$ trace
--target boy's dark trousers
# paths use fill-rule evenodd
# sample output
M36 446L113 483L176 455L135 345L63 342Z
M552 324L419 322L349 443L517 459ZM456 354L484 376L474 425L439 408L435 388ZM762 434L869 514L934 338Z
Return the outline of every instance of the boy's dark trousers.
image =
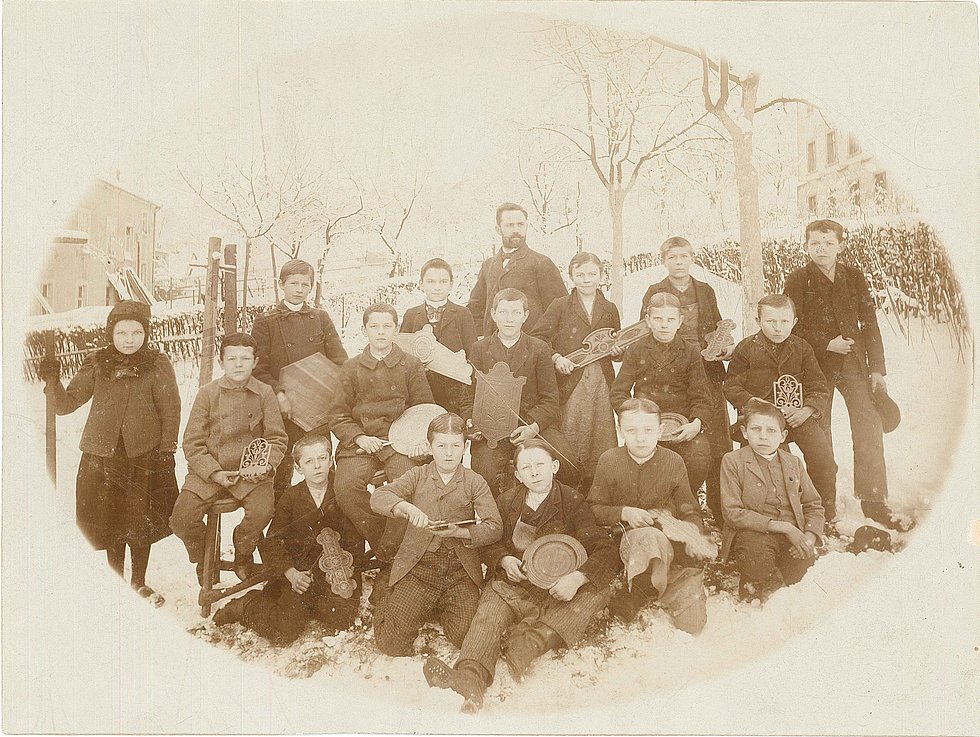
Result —
M191 563L199 563L203 560L206 530L203 518L212 504L231 495L225 492L205 500L187 489L180 491L170 519L170 526L176 536L183 540ZM255 488L239 501L245 511L244 517L233 532L236 559L251 559L255 549L263 537L263 531L272 519L274 508L274 496L272 486L267 483Z
M689 441L674 443L662 443L665 447L679 454L685 463L691 491L696 497L699 489L706 479L711 465L711 445L706 433L700 433Z
M395 451L389 447L383 447L377 454L349 455L340 456L337 460L334 488L337 501L344 514L353 524L358 533L366 540L379 561L390 561L394 556L404 534L406 519L391 520L372 511L370 505L370 494L367 490L367 485L378 471L384 469L388 482L396 479L416 465L412 459Z
M827 522L832 521L836 516L836 481L837 467L830 439L819 422L811 417L796 428L789 428L787 442L795 443L803 453L806 469L821 499Z
M831 406L833 401L833 388L837 389L843 396L848 413L853 444L854 464L854 491L856 499L864 501L885 501L887 497L887 477L884 457L882 424L872 398L869 375L861 361L854 354L843 355L838 369L827 377L831 387ZM827 438L832 441L831 407L828 407L821 420Z
M752 530L740 530L735 534L732 550L740 577L739 593L743 599L760 598L764 600L770 594L782 586L794 584L801 580L808 569L813 563L813 559L796 559L790 554L791 544L785 535L777 533L765 533Z
M317 567L310 571L314 581L304 594L297 594L292 588L288 580L281 576L270 582L263 591L255 593L245 606L240 620L242 624L269 640L273 645L284 646L293 642L303 631L310 621L316 621L330 629L337 631L349 628L353 623L358 611L360 600L360 587L356 588L351 598L345 599L333 593L324 579L324 575Z
M287 435L287 448L283 460L277 468L274 483L275 496L277 500L283 491L291 487L294 468L294 462L292 456L292 450L296 441L303 437L307 432L287 418L282 417ZM328 435L329 431L323 433Z
M375 614L374 625L376 644L382 653L395 657L411 655L413 643L419 633L420 628L437 613L446 636L457 648L461 646L477 609L481 591L461 564L452 548L444 544L435 551L426 551L412 570L390 587L384 603Z

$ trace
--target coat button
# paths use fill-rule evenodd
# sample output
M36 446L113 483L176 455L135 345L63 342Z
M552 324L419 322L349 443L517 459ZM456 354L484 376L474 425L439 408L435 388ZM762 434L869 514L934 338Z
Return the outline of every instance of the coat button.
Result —
M291 342L287 342L287 347L292 347L293 345L293 343Z
M391 388L391 390L395 391L397 387L394 385L392 385Z

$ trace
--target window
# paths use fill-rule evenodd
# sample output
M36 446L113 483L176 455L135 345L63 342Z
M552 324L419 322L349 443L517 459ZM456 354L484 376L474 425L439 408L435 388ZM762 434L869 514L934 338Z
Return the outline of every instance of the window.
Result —
M144 210L140 214L140 232L145 235L149 233L149 224L150 220L149 213Z
M45 282L40 285L40 291L41 295L46 301L50 303L53 293L53 282Z
M88 233L90 232L91 218L91 210L85 209L79 209L76 214L76 229L83 232Z
M815 141L812 141L807 144L807 171L812 172L816 171L816 145Z
M131 261L133 260L134 239L134 227L128 224L125 228L125 259Z
M87 305L87 283L78 283L76 291L76 307L83 307Z
M830 217L834 217L838 215L837 209L838 205L837 194L835 191L831 191L827 197L827 213Z
M810 195L807 199L807 207L808 211L811 215L815 215L817 211L817 199L816 195Z
M836 164L837 160L836 135L832 130L826 134L827 154L826 160L828 165Z
M855 180L850 185L849 193L852 205L855 209L859 209L861 205L861 194L859 181Z
M874 186L875 190L884 193L887 189L887 176L885 172L880 172L875 174L874 181Z
M860 153L861 151L860 145L856 137L852 133L848 138L848 155L853 156Z

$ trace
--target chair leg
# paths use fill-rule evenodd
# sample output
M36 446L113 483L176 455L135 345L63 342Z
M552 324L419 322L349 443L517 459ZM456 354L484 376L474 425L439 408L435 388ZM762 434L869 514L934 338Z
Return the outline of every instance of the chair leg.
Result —
M207 515L204 556L204 563L199 602L201 606L201 617L206 618L210 617L211 611L211 601L208 595L214 586L219 575L218 559L220 555L220 514L211 513Z

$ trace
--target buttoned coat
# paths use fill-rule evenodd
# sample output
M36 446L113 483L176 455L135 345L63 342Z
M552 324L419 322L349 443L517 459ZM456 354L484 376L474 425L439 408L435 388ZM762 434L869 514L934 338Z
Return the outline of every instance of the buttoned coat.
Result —
M813 408L818 416L827 410L829 393L826 381L809 343L792 333L778 346L767 339L761 331L742 340L736 347L730 362L724 388L726 398L739 412L752 396L771 402L774 400L773 383L782 375L791 374L802 383L804 405Z
M567 534L580 541L588 554L586 562L578 569L599 589L609 584L618 572L620 561L618 550L612 543L609 531L597 525L589 505L583 496L570 487L555 480L551 491L539 508L540 519L534 532L535 539L552 534ZM497 576L504 581L509 581L503 571L498 569L503 557L509 555L521 559L523 554L513 545L513 533L525 505L527 488L520 484L500 495L498 502L503 527L501 539L484 550L484 560L488 568L488 574ZM532 588L531 583L524 584Z
M496 328L491 316L493 299L498 292L506 288L516 288L527 296L529 316L524 324L525 331L530 331L543 313L554 300L567 294L567 290L560 272L550 258L524 245L508 255L501 250L482 264L476 283L472 289L468 305L480 335L490 335ZM508 260L504 267L505 255Z
M205 500L224 492L224 487L209 478L216 471L237 471L240 467L242 452L249 443L258 438L265 438L270 444L269 464L274 468L283 460L286 448L287 438L277 399L271 387L251 376L243 387L236 387L223 375L201 388L196 397L184 431L182 447L188 466L188 473L182 488ZM240 479L227 491L237 499L242 499L260 485L272 485L272 475L258 480Z
M513 348L510 362L506 361L507 351L496 334L478 341L470 351L470 361L477 370L486 373L498 362L508 363L509 369L515 377L523 376L527 379L522 390L519 413L522 420L528 423L536 422L542 431L557 422L559 409L557 380L550 347L543 341L523 333ZM471 418L473 401L477 384L475 379L463 408L465 419Z
M697 418L701 420L703 430L710 428L712 411L711 398L704 367L704 362L698 350L676 335L670 343L660 343L651 335L647 335L625 350L623 364L610 392L610 399L614 412L625 401L631 397L646 398L655 402L663 412L678 412L690 420Z
M735 535L739 529L768 533L768 524L773 518L763 512L768 493L766 476L762 469L757 455L748 445L727 453L722 460L721 473L721 495L724 523L721 557L723 561L728 555ZM780 448L777 452L783 474L783 480L798 528L802 531L810 531L820 539L823 534L825 519L824 510L819 496L805 469L803 461L791 453Z
M469 350L477 338L473 316L467 308L448 300L438 323L433 324L433 333L437 341L454 352L462 350L468 354ZM415 333L429 323L425 303L410 308L405 312L400 328L400 332Z
M717 323L722 320L715 293L712 287L706 283L690 277L691 285L694 289L698 307L698 333L700 348L707 348L707 335L717 330ZM654 294L670 291L669 277L650 286L645 293L641 303L640 320L644 319L644 311L650 299ZM720 384L725 378L726 370L723 361L705 362L705 370L709 379Z
M135 458L153 450L171 453L176 450L180 417L180 397L173 368L168 358L156 349L142 349L134 360L137 375L113 379L106 368L114 349L104 348L88 356L66 389L59 381L47 382L44 390L47 397L53 399L56 413L60 415L70 414L92 398L92 405L79 442L80 451L111 458L121 437L128 457Z
M279 374L284 367L318 352L322 353L331 361L339 366L348 358L337 331L330 317L324 310L310 307L306 302L299 310L294 312L281 303L256 318L251 333L257 344L256 353L257 361L253 374L255 378L272 387L274 391L279 391Z
M357 445L353 442L360 434L387 439L390 426L408 407L424 403L431 403L433 398L423 367L419 360L393 345L387 356L380 360L373 358L368 346L358 355L347 360L341 368L339 387L329 414L330 429L340 441L337 457L356 455Z
M364 549L363 539L340 509L333 492L333 472L331 474L327 490L319 507L315 504L305 481L286 489L279 498L267 535L259 544L262 560L275 575L280 575L291 567L299 571L309 571L315 577L323 575L316 566L324 549L316 538L324 528L330 528L339 533L341 547L352 554L356 562L362 556Z
M584 338L596 330L608 328L618 331L621 327L620 315L617 307L597 291L590 320L574 288L569 295L555 299L546 310L529 334L546 342L553 353L558 353L564 356L582 347ZM576 370L567 375L557 372L560 405L564 405L582 378L583 370ZM608 386L612 386L615 376L611 358L604 358L598 362Z
M867 280L859 270L838 262L835 267L835 277L832 283L815 263L811 262L806 266L793 272L786 278L784 294L794 300L798 322L792 331L810 344L825 376L835 382L844 356L827 350L828 343L838 335L855 340L851 349L868 371L885 374L884 350L874 304Z
M472 539L468 541L457 538L440 538L442 545L451 548L473 582L482 588L483 574L479 549L498 541L501 535L501 518L487 483L479 474L460 465L448 484L444 484L433 461L423 466L416 466L395 480L381 487L372 494L370 502L373 512L393 518L393 509L400 501L408 501L427 515L430 520L461 521L479 517L480 522L468 527ZM390 586L394 584L406 575L420 560L436 536L430 530L417 528L409 524L391 567Z

